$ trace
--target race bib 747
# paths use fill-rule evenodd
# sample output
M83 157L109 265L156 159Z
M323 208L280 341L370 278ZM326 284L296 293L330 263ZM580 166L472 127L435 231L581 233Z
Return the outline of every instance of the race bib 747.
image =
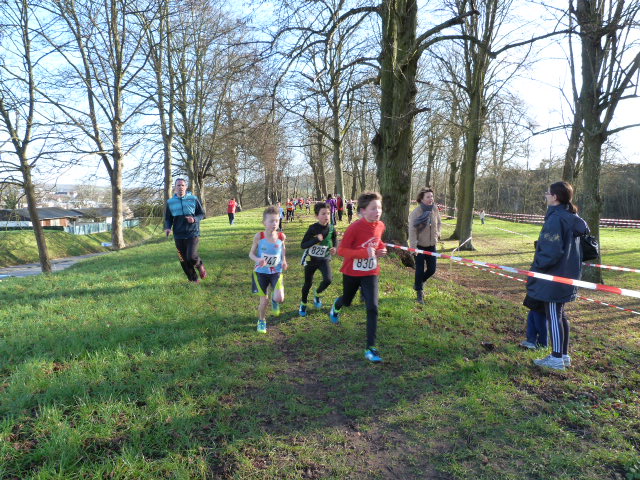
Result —
M273 255L263 254L262 257L265 261L265 265L263 266L269 267L273 267L277 266L280 262L280 255Z

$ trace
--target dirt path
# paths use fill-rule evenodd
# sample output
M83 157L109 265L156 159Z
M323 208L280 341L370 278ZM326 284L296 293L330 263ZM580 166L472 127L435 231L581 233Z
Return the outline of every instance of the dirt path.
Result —
M0 280L6 279L12 277L24 277L42 274L40 263L33 263L31 264L27 264L8 267L0 268ZM94 253L52 260L52 268L53 272L61 271L81 261L92 257L106 254L112 252L97 252L99 253Z
M282 330L279 324L274 324L269 330L280 350L285 356L288 377L295 379L294 384L298 394L311 404L332 405L332 411L322 419L323 426L339 431L345 439L342 449L349 455L351 464L354 468L350 478L355 479L371 479L371 472L376 471L376 478L409 480L418 479L446 480L451 478L449 475L439 472L429 464L428 459L422 459L420 467L421 474L416 474L416 468L406 464L403 460L408 453L407 448L408 441L402 431L385 423L381 420L371 420L367 422L366 428L362 428L355 419L343 413L345 409L341 399L331 395L330 389L323 382L317 368L317 359L310 359L300 354L300 350ZM316 469L311 466L302 477L306 479L322 479L325 473L319 465Z

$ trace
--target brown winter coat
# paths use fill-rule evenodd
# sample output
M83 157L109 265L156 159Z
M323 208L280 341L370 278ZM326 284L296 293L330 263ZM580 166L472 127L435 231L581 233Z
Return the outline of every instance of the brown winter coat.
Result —
M426 227L418 234L417 228L413 226L414 222L422 213L422 209L419 204L409 215L409 247L414 248L418 245L425 247L431 246L435 246L440 236L442 223L438 208L435 204L431 214L431 222L430 226Z

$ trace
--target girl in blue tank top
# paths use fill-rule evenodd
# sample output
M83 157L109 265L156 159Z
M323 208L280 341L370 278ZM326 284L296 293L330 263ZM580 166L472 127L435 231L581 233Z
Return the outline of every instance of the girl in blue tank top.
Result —
M284 289L282 272L288 268L286 259L285 234L277 231L280 219L278 209L272 206L265 209L263 216L263 222L266 231L256 234L248 257L256 263L252 275L252 291L260 296L260 301L258 312L257 332L266 333L266 314L270 293L273 313L277 317L280 313L280 306L284 299Z

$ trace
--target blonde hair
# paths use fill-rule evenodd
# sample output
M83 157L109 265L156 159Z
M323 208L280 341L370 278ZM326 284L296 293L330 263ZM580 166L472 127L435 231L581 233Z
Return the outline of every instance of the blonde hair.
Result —
M267 215L275 215L279 216L280 214L279 210L275 206L271 205L273 206L269 206L264 210L263 215L263 221L266 219Z

